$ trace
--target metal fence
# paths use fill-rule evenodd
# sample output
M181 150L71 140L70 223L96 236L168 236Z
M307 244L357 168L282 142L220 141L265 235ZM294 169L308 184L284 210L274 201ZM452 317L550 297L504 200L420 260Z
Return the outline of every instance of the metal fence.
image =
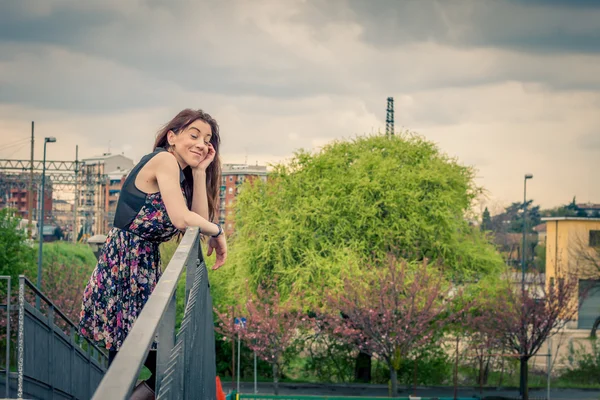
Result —
M85 338L79 336L77 326L24 276L19 276L18 313L17 394L17 398L58 399L89 399L99 383L106 369L108 362L106 355L91 342ZM32 305L37 299L41 300L39 309Z
M180 244L151 295L94 395L93 400L115 399L127 399L132 391L152 343L156 340L158 344L156 388L158 399L216 399L216 362L212 303L206 266L203 258L199 239L200 235L197 228L188 228ZM177 284L186 269L185 313L179 332L175 334Z
M6 303L1 305L0 304L0 309L5 310L6 325L5 336L6 340L5 347L5 354L4 377L3 383L4 387L4 393L6 398L11 398L11 387L10 383L11 379L10 366L10 359L12 334L10 321L11 303L11 284L12 278L9 276L0 276L0 280L7 280L6 297Z

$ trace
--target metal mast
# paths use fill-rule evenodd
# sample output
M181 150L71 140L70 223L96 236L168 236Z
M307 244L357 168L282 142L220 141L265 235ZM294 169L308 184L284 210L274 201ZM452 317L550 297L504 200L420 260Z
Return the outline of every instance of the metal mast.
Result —
M394 102L393 97L388 97L387 100L386 126L386 135L389 136L394 135Z

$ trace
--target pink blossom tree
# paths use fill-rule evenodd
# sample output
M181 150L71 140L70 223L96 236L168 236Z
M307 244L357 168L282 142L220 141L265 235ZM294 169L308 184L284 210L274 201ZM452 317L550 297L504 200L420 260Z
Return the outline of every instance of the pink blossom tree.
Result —
M270 364L273 372L274 394L278 394L278 385L283 363L283 356L286 350L292 347L298 337L298 329L305 320L300 314L289 305L281 302L279 294L273 284L267 287L263 286L258 287L255 295L251 295L245 304L246 314L246 323L244 327L237 325L232 329L230 325L233 316L216 311L220 321L218 329L226 336L237 334L248 348L254 351L258 357Z
M391 390L390 396L395 396L398 390L397 371L401 359L407 357L410 351L418 348L428 342L446 325L457 320L462 313L463 307L451 308L449 300L451 288L444 279L440 271L424 262L420 265L409 265L405 262L398 262L390 257L388 267L379 269L373 273L372 278L361 282L355 279L345 281L344 291L338 295L329 297L328 306L329 310L339 310L343 317L332 319L334 333L348 342L357 344L360 349L373 356L377 356L385 361L390 370Z
M571 275L566 275L548 286L540 275L532 275L522 290L521 285L516 285L512 282L508 282L495 299L489 299L486 314L482 315L482 319L478 326L479 330L495 341L503 344L505 348L520 360L520 385L522 400L528 400L528 362L530 358L536 355L545 341L561 331L570 320L576 315L581 298L579 293L577 276Z

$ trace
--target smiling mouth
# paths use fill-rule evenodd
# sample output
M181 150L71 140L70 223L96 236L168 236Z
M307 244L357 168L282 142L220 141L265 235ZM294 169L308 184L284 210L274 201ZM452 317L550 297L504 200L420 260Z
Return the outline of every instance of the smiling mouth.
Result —
M200 157L202 157L202 154L201 153L193 152L195 151L190 151L191 153L196 155Z

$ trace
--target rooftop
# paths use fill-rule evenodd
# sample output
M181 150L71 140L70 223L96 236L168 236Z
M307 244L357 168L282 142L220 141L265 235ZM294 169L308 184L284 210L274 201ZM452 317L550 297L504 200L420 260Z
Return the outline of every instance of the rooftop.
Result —
M600 218L584 217L544 217L540 219L543 221L600 221Z
M258 165L238 164L223 164L222 171L222 175L268 175L267 166Z
M116 157L121 157L128 158L123 154L103 153L102 155L90 157L88 158L82 159L82 162L90 163L90 162L107 160Z
M576 205L578 206L577 207L584 210L600 210L600 204L588 203L580 203Z

